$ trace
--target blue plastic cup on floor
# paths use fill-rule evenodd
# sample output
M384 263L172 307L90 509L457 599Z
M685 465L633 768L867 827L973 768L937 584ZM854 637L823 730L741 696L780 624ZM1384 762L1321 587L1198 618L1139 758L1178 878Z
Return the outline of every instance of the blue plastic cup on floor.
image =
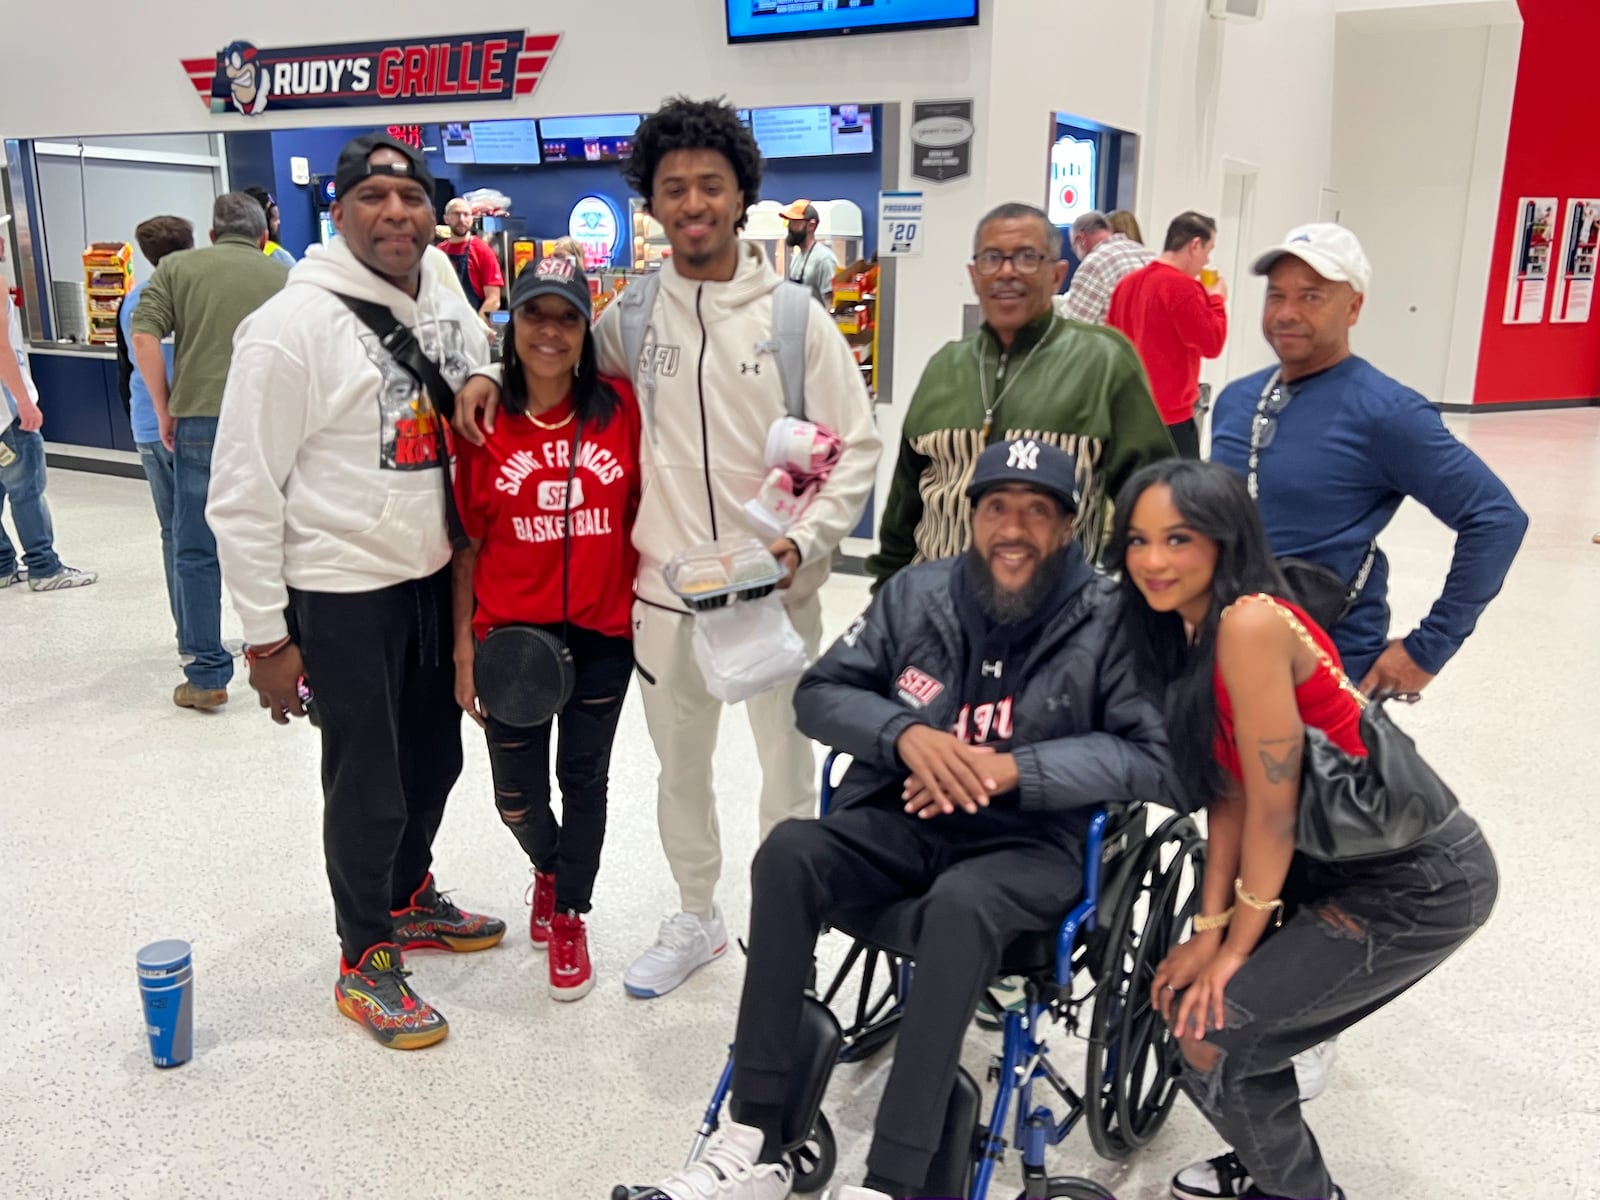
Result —
M193 971L191 950L187 942L169 939L146 947L137 954L137 967L146 1026L153 1063L160 1068L174 1067L189 1061L193 1052Z

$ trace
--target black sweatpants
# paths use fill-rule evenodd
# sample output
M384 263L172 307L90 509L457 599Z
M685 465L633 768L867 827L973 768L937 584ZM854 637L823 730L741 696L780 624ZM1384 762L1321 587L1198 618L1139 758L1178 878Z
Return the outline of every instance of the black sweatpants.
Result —
M903 1012L896 1055L878 1113L868 1166L873 1174L914 1186L923 1183L938 1145L964 1035L983 991L993 980L1004 946L1019 933L1051 928L1063 918L1082 885L1082 834L1076 827L1037 813L987 811L921 820L899 811L898 789L879 806L852 807L816 820L784 822L770 834L753 861L749 954L735 1042L733 1092L737 1102L767 1107L784 1103L801 1005L820 928L846 914L923 896L915 949L916 976Z
M374 591L344 594L290 590L290 628L301 650L321 730L325 854L344 959L352 964L373 945L393 940L391 910L402 908L431 870L431 844L441 822L447 797L461 770L460 709L455 700L449 568L430 577Z
M497 809L537 870L555 873L557 911L589 912L606 830L609 772L613 742L634 664L632 639L604 635L574 626L566 630L566 643L572 655L575 672L573 695L555 719L535 728L518 728L487 718L487 739ZM562 800L562 816L559 823L550 803L550 737L552 723L559 726L555 773ZM542 627L560 637L561 625ZM523 814L512 821L508 814Z
M1192 418L1168 425L1167 430L1175 446L1178 457L1191 460L1199 460L1201 456L1200 432L1198 426L1198 418Z

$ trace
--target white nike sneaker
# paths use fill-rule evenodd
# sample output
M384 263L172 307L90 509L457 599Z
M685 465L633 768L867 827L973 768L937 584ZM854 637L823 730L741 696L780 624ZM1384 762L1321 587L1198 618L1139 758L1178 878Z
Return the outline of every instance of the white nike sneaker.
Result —
M1302 1103L1315 1099L1326 1089L1328 1075L1337 1055L1337 1039L1330 1039L1292 1057L1292 1061L1299 1089L1299 1098Z
M714 907L711 918L703 919L692 913L682 912L662 922L655 943L638 957L625 973L624 984L628 994L641 998L657 998L677 988L696 970L722 956L727 947L727 934L720 910Z
M786 1200L791 1194L790 1169L784 1164L765 1164L758 1161L764 1135L754 1128L728 1121L713 1135L701 1157L655 1186L635 1195L635 1200Z

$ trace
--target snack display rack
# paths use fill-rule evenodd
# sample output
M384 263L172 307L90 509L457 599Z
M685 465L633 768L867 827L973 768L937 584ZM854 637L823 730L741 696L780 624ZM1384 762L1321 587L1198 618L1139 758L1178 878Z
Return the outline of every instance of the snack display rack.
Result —
M132 246L126 243L97 242L91 244L82 254L85 279L85 302L88 325L88 341L93 344L111 345L116 343L117 315L123 300L133 287Z
M871 396L875 399L877 394L879 268L877 263L860 260L847 267L843 267L835 274L833 316L837 325L850 344Z

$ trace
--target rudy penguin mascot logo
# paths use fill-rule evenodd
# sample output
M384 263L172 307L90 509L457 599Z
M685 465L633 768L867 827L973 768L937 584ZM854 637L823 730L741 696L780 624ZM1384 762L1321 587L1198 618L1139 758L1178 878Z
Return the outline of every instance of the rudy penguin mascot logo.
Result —
M245 115L257 115L267 106L269 90L269 74L260 61L257 48L248 42L235 41L218 53L216 71L212 89L211 110L214 114L225 113L231 105Z

